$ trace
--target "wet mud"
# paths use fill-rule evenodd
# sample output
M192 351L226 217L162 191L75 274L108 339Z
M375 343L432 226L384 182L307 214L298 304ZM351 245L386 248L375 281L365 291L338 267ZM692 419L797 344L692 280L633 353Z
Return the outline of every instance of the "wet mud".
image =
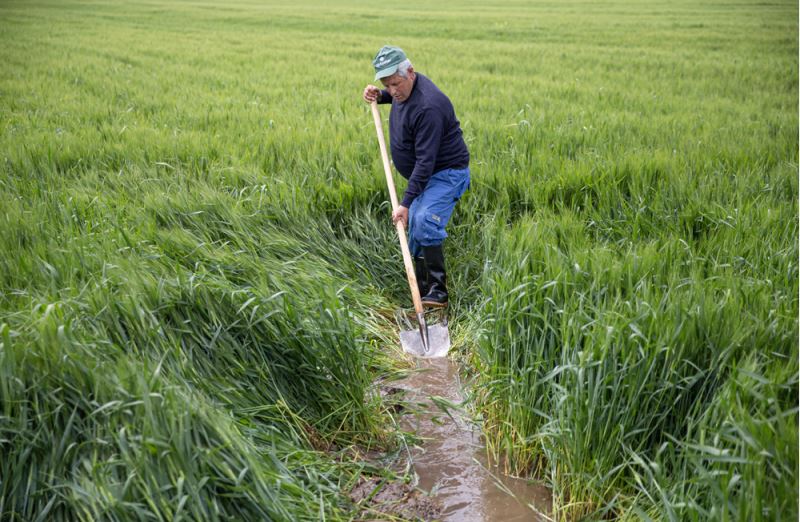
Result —
M364 477L350 493L351 500L361 505L362 509L358 521L365 521L390 520L399 519L404 520L425 521L440 520L442 510L440 505L433 499L416 488L399 480L389 481L376 477L368 478Z

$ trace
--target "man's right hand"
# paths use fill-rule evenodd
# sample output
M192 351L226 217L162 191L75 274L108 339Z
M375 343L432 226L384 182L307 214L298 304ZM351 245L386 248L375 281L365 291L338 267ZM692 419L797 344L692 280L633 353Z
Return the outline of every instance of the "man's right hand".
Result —
M377 87L373 85L367 85L364 90L363 95L363 99L368 103L376 102L380 98L381 94L381 90Z

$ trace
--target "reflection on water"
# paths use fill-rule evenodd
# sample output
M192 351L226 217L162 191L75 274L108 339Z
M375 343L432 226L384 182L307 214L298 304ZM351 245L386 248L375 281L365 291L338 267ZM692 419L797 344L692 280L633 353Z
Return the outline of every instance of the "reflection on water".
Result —
M406 416L404 422L406 428L425 440L413 451L414 465L420 480L419 487L434 494L443 507L442 520L465 522L495 521L512 522L548 520L539 513L547 513L551 504L550 491L542 486L529 484L523 480L505 477L498 473L491 473L485 467L487 462L478 427L471 423L457 409L450 409L451 417L430 401L430 397L441 397L458 405L462 400L457 367L446 358L440 359L417 359L418 368L426 370L415 373L397 384L408 393L408 398L416 402L424 402L427 406L422 413ZM517 498L497 486L497 480Z

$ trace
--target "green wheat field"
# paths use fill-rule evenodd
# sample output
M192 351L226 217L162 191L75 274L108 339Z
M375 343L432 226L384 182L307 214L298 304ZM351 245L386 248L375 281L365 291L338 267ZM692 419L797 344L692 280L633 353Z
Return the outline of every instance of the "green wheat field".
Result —
M403 46L417 69L439 85L455 105L472 157L472 186L455 211L446 244L451 292L452 355L470 381L469 408L483 426L487 448L505 472L542 482L552 489L554 520L797 520L798 505L798 4L790 1L409 1L394 4L362 1L190 0L0 0L0 520L357 520L381 517L347 495L362 476L390 477L385 464L363 454L399 455L402 438L376 384L406 372L392 312L410 304L371 116L360 92L374 78L370 60L383 44Z

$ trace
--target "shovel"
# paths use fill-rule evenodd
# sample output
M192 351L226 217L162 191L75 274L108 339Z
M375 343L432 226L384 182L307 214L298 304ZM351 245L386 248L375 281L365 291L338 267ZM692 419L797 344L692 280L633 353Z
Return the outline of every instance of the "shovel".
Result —
M426 321L416 278L407 241L405 226L401 220L395 224L398 235L407 277L411 292L419 330L401 330L400 335L401 344L405 352L415 355L428 358L446 356L450 346L449 333L446 322L429 326ZM391 202L393 211L399 206L388 157L380 114L376 102L372 102L371 107L379 143Z

